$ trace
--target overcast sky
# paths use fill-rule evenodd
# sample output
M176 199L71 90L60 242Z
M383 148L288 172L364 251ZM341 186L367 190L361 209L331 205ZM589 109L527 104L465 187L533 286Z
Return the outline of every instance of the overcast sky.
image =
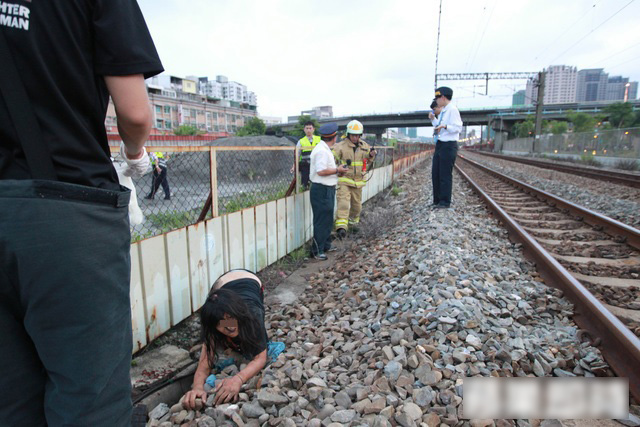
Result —
M336 116L427 109L433 96L439 0L138 0L167 73L179 76L193 75L213 77L220 74L245 85L257 94L259 115L285 117L315 106L332 105ZM438 73L537 71L547 66L560 64L588 68L603 68L611 75L624 75L640 81L640 0L443 0ZM454 101L460 107L510 105L513 91L525 88L525 80L492 80L489 84L489 96L484 96L484 81L458 81L440 82L454 88Z

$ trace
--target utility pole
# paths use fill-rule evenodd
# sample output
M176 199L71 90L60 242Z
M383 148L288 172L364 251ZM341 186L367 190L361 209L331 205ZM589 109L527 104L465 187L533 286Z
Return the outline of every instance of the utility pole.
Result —
M532 145L532 152L535 153L537 148L538 143L540 139L542 131L542 114L544 94L545 84L545 77L546 73L544 69L538 74L538 90L536 108L535 128L533 144Z

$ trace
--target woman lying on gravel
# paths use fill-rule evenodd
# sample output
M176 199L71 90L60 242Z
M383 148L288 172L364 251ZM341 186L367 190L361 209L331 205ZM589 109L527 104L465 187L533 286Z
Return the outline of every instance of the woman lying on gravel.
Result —
M216 280L200 313L203 343L201 353L192 388L183 399L183 406L187 409L196 409L196 398L202 399L203 405L207 398L205 383L215 386L215 405L236 401L242 385L261 371L267 363L268 357L267 335L264 324L263 286L257 275L245 270L232 270ZM210 375L212 370L218 371L233 364L237 366L247 365L234 376L215 382L215 375ZM274 356L271 350L269 356Z

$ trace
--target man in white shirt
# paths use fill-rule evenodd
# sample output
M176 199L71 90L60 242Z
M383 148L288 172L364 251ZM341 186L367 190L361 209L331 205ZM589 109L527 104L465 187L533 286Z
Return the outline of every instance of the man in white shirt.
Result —
M437 106L441 108L440 115L436 118L432 113L428 114L434 127L434 139L436 142L436 148L432 164L433 204L434 208L449 208L451 203L452 183L452 172L456 157L458 148L457 144L463 123L458 110L454 105L450 103L453 95L452 89L448 87L439 87L435 93L435 98Z
M336 143L338 127L335 123L321 125L319 132L322 139L311 152L310 163L310 178L311 182L310 199L312 207L313 217L314 235L311 250L311 256L316 259L327 260L326 252L331 249L330 235L332 230L334 212L336 188L338 181L338 176L348 172L349 168L344 165L337 167L331 148Z

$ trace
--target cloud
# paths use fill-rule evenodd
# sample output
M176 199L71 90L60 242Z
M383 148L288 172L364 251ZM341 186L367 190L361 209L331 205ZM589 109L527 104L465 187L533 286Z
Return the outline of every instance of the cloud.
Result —
M167 71L178 76L194 75L214 77L219 74L244 84L258 95L259 114L285 117L318 105L332 105L336 114L342 115L423 109L427 107L433 92L439 2L435 0L304 1L284 0L138 0ZM581 2L486 0L444 0L438 71L443 72L489 72L536 71L551 64L552 60L628 2L624 0ZM593 63L640 42L636 22L640 14L640 1L631 5L554 62L579 67L607 67L633 59L636 50L631 49L598 65ZM455 81L447 83L456 89L459 106L507 105L515 88L525 88L523 81L489 81L490 98L473 93L484 92L483 82ZM640 79L638 62L629 62L610 72Z

